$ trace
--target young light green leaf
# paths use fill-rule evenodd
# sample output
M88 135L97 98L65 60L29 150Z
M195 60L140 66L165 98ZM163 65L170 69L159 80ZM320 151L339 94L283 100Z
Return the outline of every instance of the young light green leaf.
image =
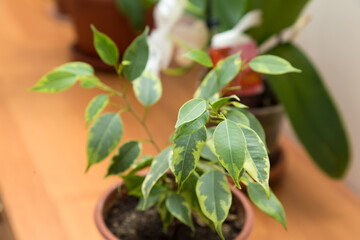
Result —
M147 41L147 37L149 30L147 26L145 30L141 35L136 38L126 50L124 54L123 61L127 61L130 62L130 65L124 65L123 68L124 73L126 77L129 81L132 81L136 79L141 75L145 68L148 60L149 54L149 49Z
M91 28L93 32L94 40L94 46L96 51L100 57L103 62L109 65L114 66L118 63L119 57L119 52L117 47L115 43L108 36L103 33L102 33L95 28L95 26L91 25Z
M192 222L191 215L191 209L184 196L178 194L172 193L174 194L169 195L167 199L166 200L166 206L170 213L176 218L188 226L193 230L194 230L194 226Z
M225 120L216 127L214 134L214 144L216 153L220 162L223 166L228 172L239 189L241 189L239 182L240 173L243 168L245 162L246 152L246 141L243 133L240 127L234 122L230 120Z
M207 137L206 130L204 126L198 130L190 135L185 136L175 139L173 143L173 153L172 170L175 176L176 180L178 184L178 189L180 190L183 184L195 169L197 164L199 160L202 149L205 144Z
M70 63L66 63L56 68L55 70L60 71L64 71L72 73L78 76L79 77L83 77L90 76L94 75L94 70L92 66L86 63L82 62L68 62Z
M201 98L206 100L210 100L213 96L225 87L230 81L234 79L239 72L241 68L241 64L242 64L239 53L235 53L237 54L232 55L225 59L220 61L215 68L210 71L204 79L199 87L195 93L195 98Z
M205 100L201 99L191 99L183 105L180 109L178 114L178 118L176 123L175 128L177 128L181 125L192 121L196 119L202 115L206 110L206 108L207 104Z
M249 65L252 69L253 70L260 73L273 75L277 75L294 72L300 72L302 71L298 69L293 67L289 62L284 59L277 56L271 55L262 55L255 58L251 61Z
M90 123L90 122L98 116L105 108L109 102L109 98L108 95L98 95L91 100L87 107L85 112L85 116L86 124Z
M106 113L99 117L92 125L89 132L87 144L87 151L88 165L87 170L94 164L99 162L105 159L114 149L119 143L122 137L123 133L123 126L122 121L120 117L117 113Z
M80 86L87 89L89 88L93 88L101 85L102 84L99 79L95 76L84 76L79 79L80 81Z
M142 105L147 106L145 107L152 105L157 102L160 98L162 94L162 85L160 79L154 74L150 71L146 71L142 73L140 77L133 81L133 89L136 97Z
M233 96L225 97L221 98L212 103L211 104L211 108L212 106L213 110L217 112L220 108L226 105L232 100L234 99L240 101L239 97L235 95L231 95Z
M199 199L199 203L203 213L208 218L214 223L216 230L222 239L224 239L222 232L222 224L226 218L228 214L231 204L232 197L226 176L222 171L216 170L211 171L207 172L200 177L197 183L196 188L197 198Z
M130 21L132 26L137 30L142 30L144 26L145 22L144 18L145 14L145 10L144 5L142 0L116 0L115 2L117 7L121 10L122 13L126 15L126 16Z
M130 168L130 167L135 161L139 156L141 151L142 146L140 142L136 141L129 141L122 145L119 149L118 154L113 157L106 176L122 174L125 171Z
M236 101L232 101L230 104L237 108L242 109L248 109L249 107L241 103Z
M247 153L245 162L244 167L248 174L257 182L263 187L268 197L270 193L269 183L270 163L265 145L255 131L251 129L246 127L242 127L243 132L246 140L247 148Z
M45 93L54 93L66 90L67 89L74 85L78 78L76 74L69 72L61 70L54 70L42 77L35 85L31 90L32 91L40 92Z
M149 194L151 190L156 183L166 172L169 168L170 159L172 159L173 153L172 148L170 145L169 147L162 151L153 161L148 174L147 174L142 186L142 193L146 204L146 202Z
M204 126L207 122L209 118L209 112L207 111L205 111L201 116L194 120L190 122L182 124L177 130L174 139L176 139L185 136L189 135L195 132Z
M134 164L133 164L132 168L133 168L129 173L129 175L131 175L145 168L150 166L152 162L153 158L154 157L148 156L144 156L140 161Z
M258 208L281 223L284 227L286 230L286 218L284 209L282 205L273 192L270 189L270 196L269 200L265 191L261 185L256 183L250 182L249 182L247 186L247 191L249 196L251 200Z
M169 211L168 210L166 206L166 196L162 196L158 202L157 206L157 210L161 218L163 225L163 230L166 231L170 225L173 219L173 217Z
M195 49L186 53L184 56L189 58L198 63L206 67L212 67L213 65L211 58L208 55L208 54L200 50Z

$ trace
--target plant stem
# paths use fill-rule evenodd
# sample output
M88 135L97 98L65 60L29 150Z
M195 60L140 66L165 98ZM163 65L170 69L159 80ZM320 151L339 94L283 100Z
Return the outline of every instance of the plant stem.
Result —
M133 108L131 103L130 102L127 97L127 92L129 88L129 84L131 84L125 78L125 86L121 95L123 96L120 96L124 99L127 105L127 109L139 122L143 127L147 134L149 138L149 140L158 152L162 151L155 141L153 136L148 127L146 124L146 120L148 109L148 107L146 107L145 112L143 119L141 119L141 118ZM120 81L123 80L119 74Z

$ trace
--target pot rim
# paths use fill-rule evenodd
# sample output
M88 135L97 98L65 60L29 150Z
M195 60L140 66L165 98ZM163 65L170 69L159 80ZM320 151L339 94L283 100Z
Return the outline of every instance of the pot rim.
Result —
M103 215L103 211L105 207L107 200L112 193L117 190L119 186L123 185L123 181L120 181L114 184L103 193L100 197L97 203L95 208L94 215L95 224L99 231L102 236L107 240L119 240L108 228L105 223ZM243 227L241 231L234 240L246 240L249 236L252 230L254 223L254 213L250 202L243 192L237 189L231 184L229 184L231 189L232 194L237 198L242 205L244 211L245 219Z
M249 111L254 114L257 115L267 115L271 114L278 113L280 114L284 112L284 108L282 104L278 103L273 105L262 107L253 107L249 108Z

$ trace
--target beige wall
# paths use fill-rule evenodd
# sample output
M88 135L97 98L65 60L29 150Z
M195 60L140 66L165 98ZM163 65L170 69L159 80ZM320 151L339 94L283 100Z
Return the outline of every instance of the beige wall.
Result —
M305 11L311 15L312 19L309 24L298 37L297 41L313 60L322 74L329 89L334 97L346 124L352 147L352 162L345 180L348 185L360 195L360 0L313 0Z

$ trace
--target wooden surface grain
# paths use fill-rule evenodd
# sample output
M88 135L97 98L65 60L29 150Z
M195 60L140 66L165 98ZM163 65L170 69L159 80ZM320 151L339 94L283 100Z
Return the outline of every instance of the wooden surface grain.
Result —
M97 90L86 91L76 87L68 91L54 95L32 93L27 90L45 73L54 67L71 60L70 46L74 38L70 23L56 18L51 3L43 0L1 0L0 5L0 177L0 191L16 240L77 240L81 239L94 240L102 239L95 227L93 220L93 209L100 194L118 178L103 179L108 160L92 168L89 173L85 174L86 160L85 146L87 134L84 119L84 109ZM286 171L281 182L272 188L285 207L288 223L288 232L276 222L255 208L255 227L249 239L360 239L360 199L341 182L328 179L310 162L309 158L302 148L285 137L281 137L281 143L285 151L286 163ZM164 95L161 101L155 105L149 116L148 122L157 141L164 147L176 121L177 110L185 101L191 98L199 73L198 69L180 78L170 77L163 78ZM122 114L126 129L124 136L125 140L141 137L144 132L129 114ZM114 87L119 84L115 76L107 74L99 74L100 78ZM152 146L145 146L144 153L154 153ZM142 111L137 103L136 110Z

